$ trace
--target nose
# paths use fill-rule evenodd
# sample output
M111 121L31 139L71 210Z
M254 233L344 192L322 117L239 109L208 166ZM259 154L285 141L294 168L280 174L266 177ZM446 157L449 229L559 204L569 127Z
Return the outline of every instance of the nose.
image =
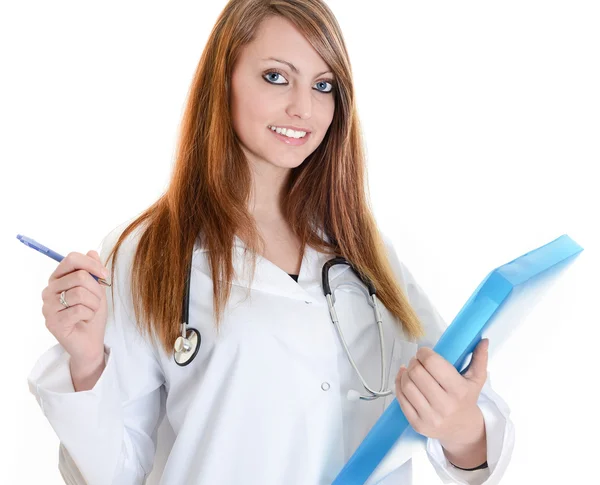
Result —
M287 114L291 117L299 117L302 119L310 119L312 112L312 92L298 85L291 91L291 97L287 111Z

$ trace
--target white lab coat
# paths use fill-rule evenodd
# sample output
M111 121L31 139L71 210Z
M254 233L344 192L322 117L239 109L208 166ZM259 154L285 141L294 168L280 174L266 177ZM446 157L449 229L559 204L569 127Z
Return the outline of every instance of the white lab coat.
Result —
M212 300L213 287L205 248L195 245L190 298L190 326L201 331L202 345L194 361L183 368L139 335L135 328L128 278L138 232L127 238L119 253L114 281L115 305L113 309L108 287L109 314L105 340L106 368L93 389L75 393L73 388L66 353L58 343L39 358L28 379L30 388L60 440L59 468L67 484L118 485L146 484L301 485L330 484L394 396L372 401L348 401L347 390L365 391L346 358L332 324L321 286L321 267L331 256L306 248L297 282L273 263L261 257L257 260L256 278L247 299L248 273L243 273L243 242L236 237L233 266L238 271L219 336L215 331ZM497 484L509 461L515 436L507 405L490 387L489 376L478 402L484 416L487 434L489 470L462 471L452 466L445 457L438 440L426 439L427 454L443 483ZM447 326L386 239L394 272L425 327L426 338L411 343L383 305L382 310L390 389L401 364L407 364L420 345L432 347ZM371 307L361 291L345 287L336 290L336 310L351 352L367 382L378 388L380 384L379 338ZM388 454L386 470L380 471L381 484L409 485L412 481L411 456ZM359 281L347 265L337 265L330 270L332 289L343 281ZM103 261L119 234L117 229L105 238L101 252Z

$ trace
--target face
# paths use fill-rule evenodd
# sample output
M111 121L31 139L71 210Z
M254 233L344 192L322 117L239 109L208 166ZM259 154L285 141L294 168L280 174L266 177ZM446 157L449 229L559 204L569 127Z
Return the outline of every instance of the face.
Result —
M231 105L234 129L241 142L241 147L250 163L261 165L267 164L284 169L296 168L320 145L332 121L334 112L334 77L329 67L292 23L282 17L270 17L263 22L254 41L243 48L232 73L231 88ZM308 132L302 139L290 138L272 131L271 126L279 128L289 127ZM293 64L298 73L288 65L268 58L273 58Z

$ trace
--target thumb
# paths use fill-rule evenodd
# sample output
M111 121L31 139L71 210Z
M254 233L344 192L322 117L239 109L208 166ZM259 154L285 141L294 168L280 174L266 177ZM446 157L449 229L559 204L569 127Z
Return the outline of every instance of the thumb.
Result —
M490 339L486 338L479 342L473 353L472 358L467 370L463 375L467 379L474 381L482 385L484 384L487 377L488 354L489 340Z
M102 261L100 256L97 251L93 250L89 250L86 255L99 262L103 267L107 268L107 267Z

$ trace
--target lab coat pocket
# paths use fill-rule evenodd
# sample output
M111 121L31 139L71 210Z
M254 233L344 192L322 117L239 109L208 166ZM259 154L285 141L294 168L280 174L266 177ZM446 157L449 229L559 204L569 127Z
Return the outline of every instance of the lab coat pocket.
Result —
M417 343L406 340L403 336L399 336L394 339L388 370L388 389L392 390L393 394L385 397L382 412L386 409L395 398L395 379L401 365L407 366L411 358L416 355L418 347Z

